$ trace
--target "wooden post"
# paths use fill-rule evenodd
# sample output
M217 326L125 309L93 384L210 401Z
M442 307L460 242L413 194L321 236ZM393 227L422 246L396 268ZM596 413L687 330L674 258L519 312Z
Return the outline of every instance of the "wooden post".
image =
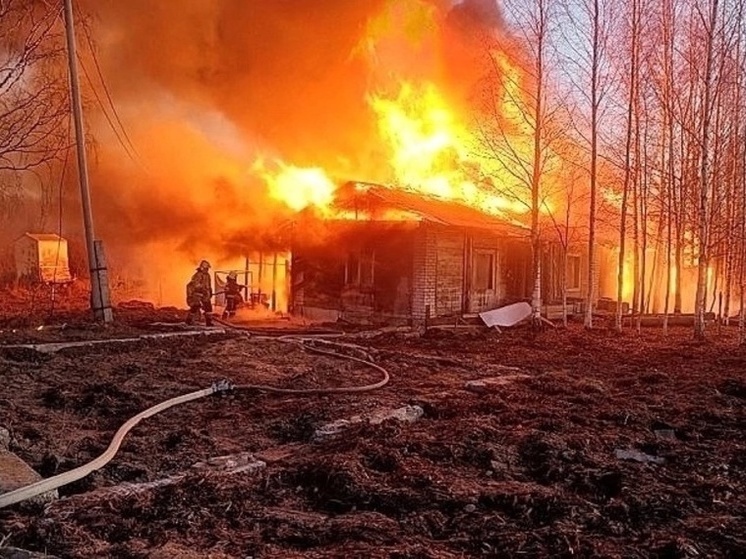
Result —
M79 83L72 0L64 0L64 15L70 83L71 100L75 133L79 181L80 185L84 232L91 285L90 304L95 320L107 323L113 322L113 314L110 302L110 292L103 243L95 238L86 151L82 104Z
M263 279L264 255L263 252L259 252L258 268L257 291L258 302L261 302L262 287Z
M285 268L284 266L285 274L285 291L287 299L286 311L289 313L294 313L294 295L295 295L292 281L292 277L290 264L290 260L287 258L285 258Z
M272 277L271 307L272 311L276 311L276 290L277 268L278 264L277 259L277 253L276 250L273 254Z

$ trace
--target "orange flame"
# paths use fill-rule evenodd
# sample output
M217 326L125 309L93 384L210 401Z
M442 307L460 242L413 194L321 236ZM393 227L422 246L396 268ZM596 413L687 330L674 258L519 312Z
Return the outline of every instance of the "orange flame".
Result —
M455 111L449 107L444 97L431 82L417 87L405 81L396 97L377 95L370 96L369 103L377 118L380 138L388 158L386 164L390 169L388 176L392 188L399 188L462 203L492 214L502 214L506 211L518 214L526 213L529 209L521 186L512 184L517 181L498 160L478 157L477 140L458 119ZM333 201L336 184L322 167L301 168L278 161L270 170L260 161L253 168L264 180L272 197L281 201L296 212L312 205L328 215ZM498 190L488 182L487 178L502 186Z
M457 202L490 214L503 216L527 214L530 210L530 190L525 170L530 168L533 154L533 140L526 113L531 104L524 99L525 71L515 59L503 52L492 53L501 77L495 96L495 114L486 117L499 120L502 133L490 139L488 148L479 133L496 134L471 125L475 112L462 107L433 82L423 77L427 73L416 65L421 62L437 75L437 67L429 57L427 61L417 61L411 53L417 52L420 57L435 50L416 48L438 23L431 6L423 1L410 4L393 3L371 22L355 54L372 57L385 56L387 72L409 77L368 96L368 105L377 124L378 138L375 154L384 159L375 161L373 176L361 176L367 169L359 169L354 177L339 177L344 180L357 179L385 182L390 187ZM271 171L260 165L262 177L272 196L296 211L312 206L321 210L322 215L332 216L336 184L325 170L325 162L319 161L319 167L301 168L278 162ZM377 86L392 83L390 74L374 76ZM553 212L552 203L542 199L541 213ZM412 36L401 26L416 31ZM544 160L545 169L552 166Z
M399 188L459 202L493 214L502 214L505 210L519 214L527 212L529 207L519 196L511 195L509 190L497 191L486 183L486 177L506 181L505 172L494 162L478 157L477 139L457 117L456 111L449 107L445 98L431 82L417 87L405 81L395 99L376 96L370 97L370 104L377 115L380 135L389 148L393 182Z
M282 202L294 211L300 211L310 206L321 208L328 208L333 200L336 184L328 175L325 170L319 167L302 168L287 164L281 161L276 161L273 172L267 168L262 160L258 160L253 167L253 171L264 179L267 185L270 196Z

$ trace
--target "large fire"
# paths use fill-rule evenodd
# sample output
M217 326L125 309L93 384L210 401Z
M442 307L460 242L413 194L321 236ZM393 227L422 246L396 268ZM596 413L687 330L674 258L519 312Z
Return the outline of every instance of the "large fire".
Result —
M477 157L480 150L476 138L457 117L456 111L449 107L444 97L431 82L417 87L405 82L395 99L378 96L371 97L371 105L377 115L380 134L389 149L393 171L393 183L405 189L463 203L489 213L500 214L505 210L523 214L530 208L521 198L519 184L500 192L487 186L486 179L490 178L504 186L512 184L515 180L509 180L498 161Z
M334 182L321 167L303 168L289 165L281 161L276 161L273 169L269 169L262 159L256 161L252 169L265 180L271 197L284 203L292 210L299 211L309 206L315 206L322 209L328 208L332 201L336 187Z
M464 204L491 214L501 215L505 213L523 214L529 211L528 190L506 168L505 158L480 156L480 149L476 135L466 127L457 110L449 105L445 97L433 83L415 84L403 81L396 95L372 94L367 101L376 119L381 149L385 154L384 182L392 188L398 188ZM254 168L266 183L269 193L295 211L314 205L324 215L330 215L336 183L322 167L302 168L278 161L271 171L263 163L255 164ZM530 154L530 136L520 137L517 132L510 140L510 150ZM517 109L507 96L503 103L506 108L506 119Z
M260 164L259 173L271 196L295 211L313 206L322 216L338 215L333 208L336 186L350 179L376 182L387 186L463 204L493 215L519 217L530 212L530 170L534 153L531 120L530 72L521 66L521 57L505 50L513 47L495 43L471 44L475 30L470 29L468 38L458 37L464 49L455 48L442 14L430 2L415 0L409 2L391 2L367 22L366 31L351 55L364 57L371 68L366 97L368 113L375 138L361 137L357 147L364 153L343 153L338 156L359 161L351 176L335 176L335 167L326 161L313 161L313 167L295 167L292 161L278 162L271 170ZM458 61L450 60L446 64L469 67L466 73L443 73L445 51L456 54ZM464 80L479 84L489 101L485 104L474 98L474 90L466 94ZM549 214L556 206L544 197L539 210ZM552 181L545 156L543 182L549 186Z
M460 203L526 225L531 204L530 183L534 160L532 98L535 93L530 45L522 44L499 17L483 17L492 1L388 0L380 2L318 2L310 13L292 9L292 2L234 2L228 10L200 0L177 17L154 17L135 3L101 3L102 24L98 26L103 71L109 78L122 115L148 172L146 177L112 138L103 114L91 120L101 138L101 163L95 172L101 229L112 247L112 261L141 263L150 298L165 304L183 304L183 282L200 259L210 257L216 269L245 269L245 251L259 251L250 261L273 261L278 227L291 214L308 208L325 218L395 220L416 218L400 210L368 206L375 216L367 216L353 204L337 205L338 187L352 181L368 182ZM541 157L542 237L552 241L566 223L578 230L577 244L588 221L586 145L574 145L561 111L554 111L556 127L543 137L548 146ZM599 162L600 205L619 209L619 176L615 166ZM666 266L662 241L646 259L646 292L665 292L665 281L654 280ZM618 255L610 254L598 293L615 297ZM684 261L672 275L672 286L688 293L695 280L693 263ZM629 226L623 295L628 301L633 293L634 258ZM617 233L607 226L603 241L609 245L618 244ZM159 35L167 48L153 49L149 37ZM552 71L551 67L547 95L554 98ZM262 271L262 284L272 277L263 265ZM173 52L181 53L175 66ZM160 271L152 273L154 259Z

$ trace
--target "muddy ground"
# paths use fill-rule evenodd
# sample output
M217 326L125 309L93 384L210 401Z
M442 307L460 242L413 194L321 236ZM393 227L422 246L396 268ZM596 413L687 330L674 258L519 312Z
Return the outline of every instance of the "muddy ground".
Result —
M398 333L358 340L392 376L389 387L367 394L299 397L244 391L194 401L142 421L127 438L109 466L59 491L63 498L52 506L28 505L0 509L0 542L61 557L186 558L398 557L403 558L505 557L746 557L746 351L728 330L702 344L691 341L690 329L673 329L666 338L658 328L618 335L604 329L588 333L577 326L532 334L523 328L504 333L431 331L421 338ZM186 339L152 340L108 347L75 348L46 356L30 350L0 349L0 423L12 433L11 449L46 477L72 468L101 454L120 425L137 412L170 397L205 387L217 379L291 387L327 387L375 382L379 373L356 363L306 353L296 345L231 333ZM120 325L103 329L71 314L64 329L34 329L32 324L0 321L0 344L129 335L152 330L151 322L180 320L179 310L120 310ZM339 434L318 440L313 433L324 424L380 408L396 408L419 405L425 413L417 422L353 423ZM198 461L249 451L267 464L259 472L231 474L189 468ZM118 484L153 481L187 473L169 485L115 494L101 490ZM465 381L500 376L505 382L477 393L464 389ZM617 457L616 451L637 451L640 462Z

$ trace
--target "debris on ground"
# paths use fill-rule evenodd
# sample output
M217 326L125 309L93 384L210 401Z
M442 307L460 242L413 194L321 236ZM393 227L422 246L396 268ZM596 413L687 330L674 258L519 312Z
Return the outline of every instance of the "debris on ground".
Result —
M0 495L4 494L37 482L43 478L36 471L18 456L11 451L0 448ZM53 490L42 494L29 500L30 502L43 504L53 501L59 497L57 490Z
M0 542L0 559L58 559L56 556L50 555L44 552L40 553L28 551L14 547L4 547Z
M422 407L415 405L409 405L394 409L378 409L364 415L357 415L347 419L340 419L325 424L319 427L314 433L314 438L318 440L338 434L354 424L367 423L371 425L378 425L388 420L394 420L400 422L411 423L416 421L424 415L424 411Z
M237 454L217 457L209 459L203 462L197 462L191 467L200 470L218 472L226 474L249 473L254 473L266 467L266 463L256 459L252 453L244 452Z
M659 429L654 431L654 435L655 433L656 438L663 440L674 441L677 439L675 432L675 430L671 429Z
M615 449L615 457L620 460L628 460L643 463L664 464L666 458L654 456L635 450L631 450Z
M467 381L464 385L464 388L469 391L477 393L485 393L498 390L506 385L524 380L530 378L530 376L524 373L518 373L514 374L509 374L498 377L490 377Z
M146 419L128 434L113 461L90 476L59 489L60 499L49 506L13 506L0 509L0 540L7 545L69 559L188 557L287 559L382 557L435 559L465 557L745 557L746 551L746 456L743 371L746 366L746 347L739 345L737 329L725 329L705 344L692 343L690 329L645 330L642 335L571 326L567 329L529 331L431 332L418 339L397 333L357 339L392 376L387 388L370 393L301 397L241 391L191 402ZM0 424L12 434L9 448L45 478L68 471L101 454L125 419L162 401L229 377L234 383L304 388L364 385L376 374L357 363L307 353L295 345L240 335L146 339L136 344L79 347L51 354L0 352ZM183 322L184 312L138 309L118 310L118 323L103 329L68 311L59 319L69 325L62 331L0 321L0 345L133 337L152 331L151 323ZM407 405L423 410L418 421L361 421L347 424L343 435L314 439L316 430L341 418L370 417L373 410L400 410ZM249 475L222 475L189 467L217 456L240 468L240 456L267 464ZM148 484L183 474L176 482L140 492L85 502L84 495L121 484ZM527 374L477 396L463 388L467 380ZM616 457L614 449L665 461L665 465ZM496 367L520 368L509 374Z

